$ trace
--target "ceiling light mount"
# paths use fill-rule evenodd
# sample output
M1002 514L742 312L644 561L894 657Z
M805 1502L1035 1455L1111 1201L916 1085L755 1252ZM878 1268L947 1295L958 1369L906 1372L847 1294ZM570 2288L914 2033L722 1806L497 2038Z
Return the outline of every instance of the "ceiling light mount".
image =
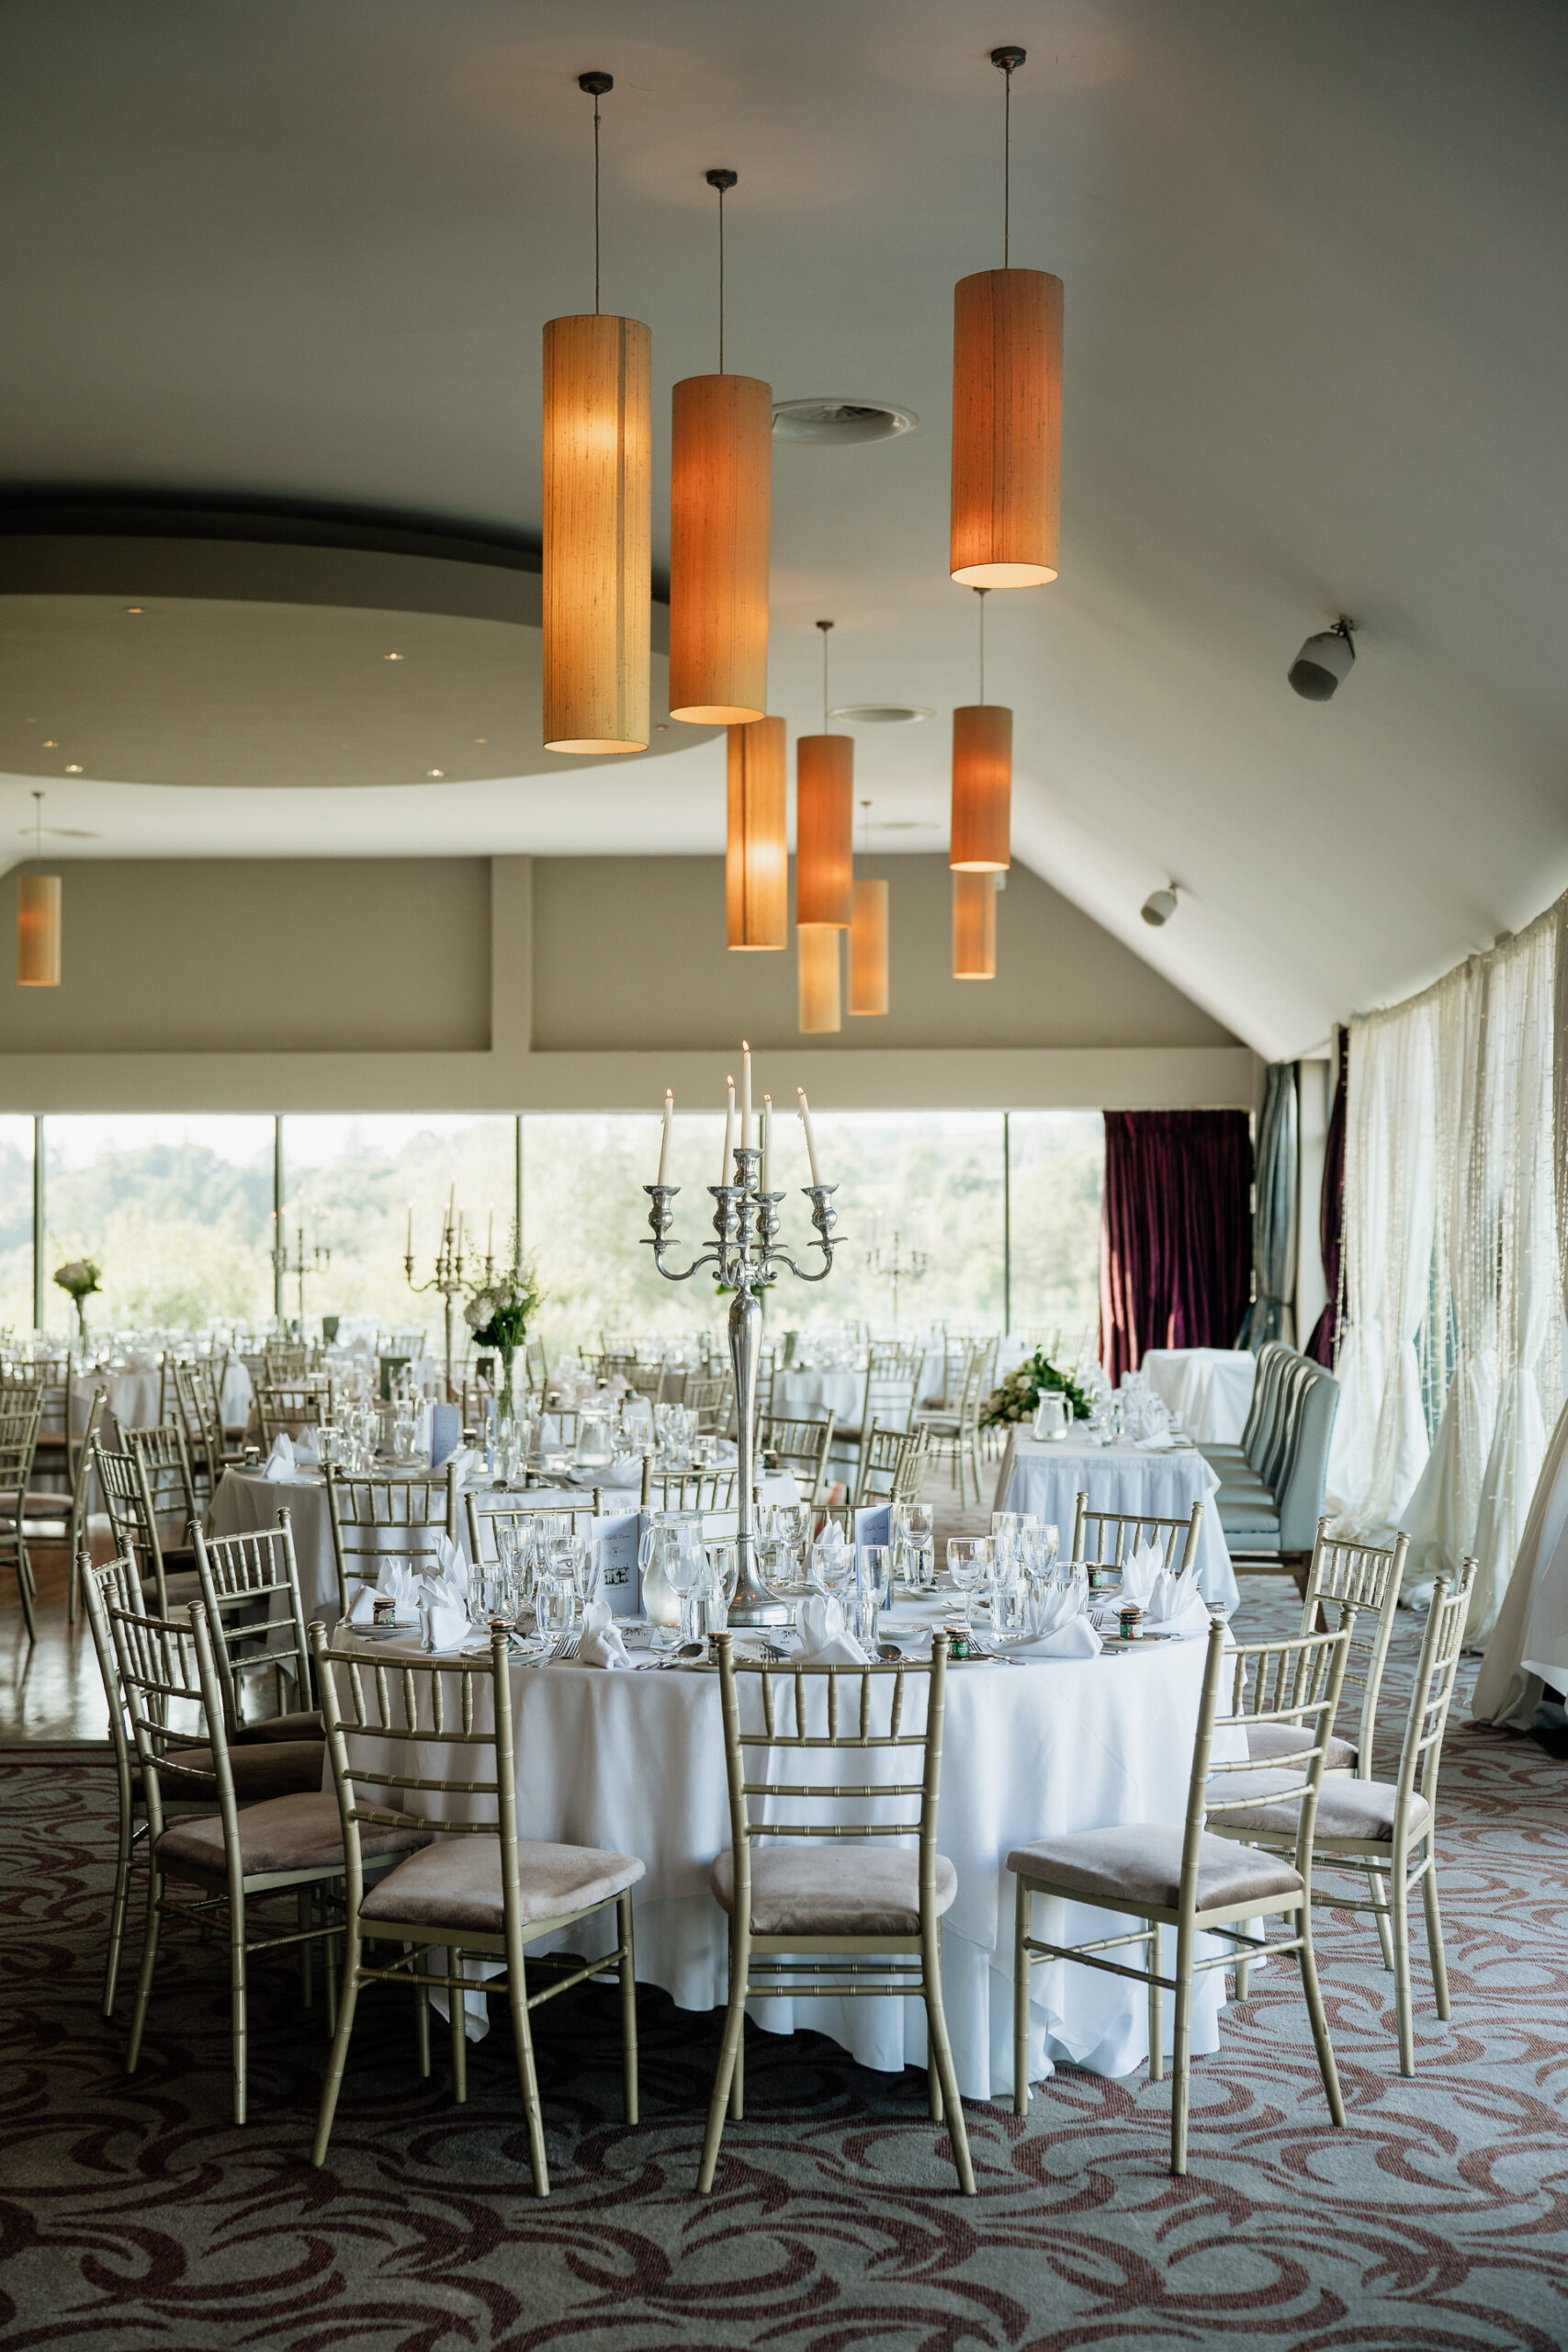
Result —
M1330 629L1313 635L1304 641L1288 673L1288 683L1300 696L1310 701L1324 702L1331 699L1354 665L1356 655L1353 633L1358 624L1342 613Z
M1145 902L1140 910L1143 921L1152 927L1163 927L1178 910L1178 885L1173 879L1167 887L1154 891Z
M776 439L821 447L846 447L897 438L918 428L919 415L909 407L886 401L835 396L818 396L774 402L773 413L773 433Z
M990 61L995 67L1010 76L1011 73L1026 62L1027 52L1021 46L1015 44L1003 44L990 51Z

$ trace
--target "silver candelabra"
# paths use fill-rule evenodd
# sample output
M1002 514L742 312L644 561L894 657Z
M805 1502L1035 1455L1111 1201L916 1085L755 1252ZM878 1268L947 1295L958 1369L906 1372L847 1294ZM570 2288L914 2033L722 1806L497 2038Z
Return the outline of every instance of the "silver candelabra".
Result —
M448 1401L454 1395L455 1317L457 1303L465 1292L462 1219L447 1217L430 1281L414 1282L415 1261L411 1244L405 1254L405 1272L409 1288L416 1294L434 1291L443 1297L445 1311L445 1376Z
M304 1288L306 1278L324 1272L330 1265L331 1252L315 1244L308 1255L302 1227L297 1228L296 1256L291 1263L286 1235L280 1229L277 1243L270 1253L275 1273L275 1308L281 1319L284 1286L286 1279L294 1278L298 1283L299 1337L303 1340L305 1320Z
M660 1183L643 1186L650 1197L651 1246L660 1272L671 1281L687 1281L704 1265L713 1266L716 1282L734 1291L728 1316L728 1340L735 1378L737 1412L739 1571L735 1599L728 1611L729 1621L744 1626L790 1623L793 1606L769 1589L758 1577L755 1561L753 1491L758 1368L762 1311L757 1291L773 1283L785 1268L802 1281L823 1281L833 1262L835 1213L829 1199L837 1186L805 1186L824 1262L816 1272L802 1270L776 1241L783 1193L759 1190L760 1149L741 1146L734 1150L735 1182L707 1188L716 1202L713 1223L716 1239L680 1272L665 1264L677 1186Z
M885 1253L879 1238L866 1256L866 1267L874 1278L889 1279L891 1283L891 1317L895 1332L898 1325L898 1298L900 1283L917 1283L928 1269L929 1260L927 1253L914 1249L901 1256L901 1235L897 1229L893 1233L890 1251Z

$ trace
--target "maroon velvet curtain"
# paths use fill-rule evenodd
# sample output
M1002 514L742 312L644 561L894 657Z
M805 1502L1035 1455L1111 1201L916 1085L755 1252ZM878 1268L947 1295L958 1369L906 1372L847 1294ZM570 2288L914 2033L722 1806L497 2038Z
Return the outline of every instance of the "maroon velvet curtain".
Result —
M1100 1304L1100 1356L1111 1381L1138 1365L1145 1347L1233 1346L1247 1307L1250 1291L1252 1147L1246 1112L1106 1113Z
M1320 1247L1327 1300L1303 1351L1325 1367L1332 1368L1337 1334L1337 1315L1343 1241L1345 1148L1348 1081L1348 1030L1339 1029L1335 1092L1326 1136L1319 1214Z

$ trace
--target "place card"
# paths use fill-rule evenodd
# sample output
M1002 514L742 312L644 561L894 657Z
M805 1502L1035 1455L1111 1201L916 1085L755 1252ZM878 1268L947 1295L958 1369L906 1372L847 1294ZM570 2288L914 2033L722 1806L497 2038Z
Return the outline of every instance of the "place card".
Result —
M598 1591L615 1617L636 1618L641 1615L640 1577L638 1561L640 1514L634 1512L595 1516L590 1522L590 1539L596 1548L600 1571Z

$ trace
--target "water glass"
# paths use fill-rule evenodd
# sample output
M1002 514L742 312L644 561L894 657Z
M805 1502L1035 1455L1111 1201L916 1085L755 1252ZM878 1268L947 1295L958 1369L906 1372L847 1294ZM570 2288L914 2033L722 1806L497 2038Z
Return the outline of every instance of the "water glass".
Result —
M694 1638L692 1627L692 1598L706 1572L707 1563L702 1544L695 1528L682 1526L674 1531L677 1540L670 1549L664 1563L664 1573L680 1603L680 1641L683 1645Z
M989 1575L993 1547L990 1539L976 1537L949 1538L947 1551L948 1571L954 1587L963 1595L963 1621L966 1632L970 1627L974 1595Z
M874 1651L877 1643L882 1610L890 1606L893 1555L891 1545L865 1544L859 1549L855 1595L855 1631L863 1646Z
M702 1583L698 1611L698 1631L706 1636L727 1630L728 1611L735 1597L739 1577L739 1544L733 1538L706 1542L703 1547L707 1569Z
M915 1556L915 1580L921 1590L930 1590L935 1587L935 1541L932 1506L917 1502L905 1506L905 1515Z

